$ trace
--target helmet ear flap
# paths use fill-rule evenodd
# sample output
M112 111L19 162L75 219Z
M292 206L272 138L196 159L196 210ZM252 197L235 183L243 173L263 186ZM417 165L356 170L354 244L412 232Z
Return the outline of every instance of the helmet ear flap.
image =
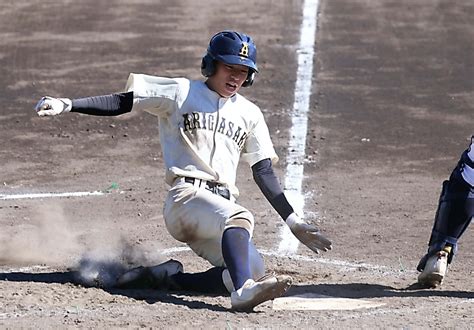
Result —
M254 81L255 75L255 71L251 70L250 69L248 75L246 79L242 85L242 87L248 87L252 86L252 85Z
M201 67L201 72L203 76L208 77L212 76L215 72L216 69L214 59L208 54L207 54L202 58Z

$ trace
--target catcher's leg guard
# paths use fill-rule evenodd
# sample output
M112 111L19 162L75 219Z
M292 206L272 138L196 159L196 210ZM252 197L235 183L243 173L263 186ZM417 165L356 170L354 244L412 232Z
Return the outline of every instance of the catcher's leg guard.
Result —
M454 172L449 181L443 181L443 187L439 201L434 224L430 239L428 252L420 261L417 267L418 271L423 271L427 260L441 250L446 246L451 246L448 258L448 264L452 262L453 257L457 250L457 242L469 225L474 214L474 195L473 188L468 185L463 181L454 176Z

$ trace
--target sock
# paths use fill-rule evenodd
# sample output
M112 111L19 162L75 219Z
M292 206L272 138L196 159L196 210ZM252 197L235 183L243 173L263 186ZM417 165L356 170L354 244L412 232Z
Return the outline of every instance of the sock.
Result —
M223 282L222 273L225 268L223 267L214 267L204 272L196 273L178 273L170 276L169 281L169 288L172 290L181 290L198 292L203 293L227 294L228 292Z
M233 283L236 290L242 287L245 282L252 277L251 276L249 261L249 246L250 234L246 229L238 227L233 227L224 231L222 239L222 251L223 257L230 274Z

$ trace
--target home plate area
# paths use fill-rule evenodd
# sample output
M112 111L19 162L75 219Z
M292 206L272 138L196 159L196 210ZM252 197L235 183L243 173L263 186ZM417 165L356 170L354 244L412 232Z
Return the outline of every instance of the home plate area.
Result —
M309 293L299 295L276 298L273 302L273 309L276 310L350 310L379 307L386 304L359 299L343 298L333 297L319 294Z

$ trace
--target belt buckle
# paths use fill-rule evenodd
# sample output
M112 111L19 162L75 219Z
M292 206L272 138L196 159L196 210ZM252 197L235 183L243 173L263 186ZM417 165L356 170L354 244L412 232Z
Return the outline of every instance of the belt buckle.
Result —
M206 189L207 189L213 193L222 197L226 199L230 200L230 190L220 185L216 182L211 182L213 181L209 182L206 182Z
M215 194L220 195L219 192L219 188L218 190L219 186L217 184L210 182L206 182L205 184L205 188Z
M218 195L226 199L230 200L231 195L229 189L226 188L220 185L216 182L211 181L207 181L189 177L184 177L184 181L188 183L192 184L196 186L196 183L199 183L198 187L202 187L203 182L204 184L204 188L208 190L214 194Z
M229 200L230 200L230 193L229 189L222 187L216 186L215 189L216 189L216 193L221 196Z

